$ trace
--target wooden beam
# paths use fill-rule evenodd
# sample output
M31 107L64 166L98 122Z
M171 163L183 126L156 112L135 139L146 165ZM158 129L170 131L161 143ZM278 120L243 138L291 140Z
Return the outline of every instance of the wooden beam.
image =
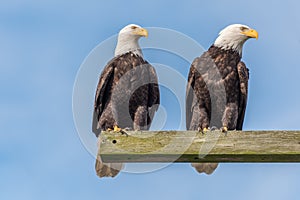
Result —
M193 131L128 131L128 136L115 132L102 132L99 138L100 145L99 152L103 162L300 162L300 131L229 131L226 135L219 131L210 131L205 134Z

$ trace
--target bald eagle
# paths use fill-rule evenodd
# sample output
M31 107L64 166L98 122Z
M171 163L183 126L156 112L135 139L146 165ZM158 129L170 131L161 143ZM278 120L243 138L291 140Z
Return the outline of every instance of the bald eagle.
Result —
M245 25L238 24L234 24L228 26L222 30L212 46L199 57L195 58L190 68L188 79L186 98L186 126L187 130L199 130L206 132L211 127L216 127L225 132L228 130L242 130L247 100L248 87L249 71L244 62L241 61L243 45L249 38L258 38L258 32ZM210 174L214 171L218 164L216 163L204 163L200 164L191 164L200 173L204 172ZM214 113L211 112L214 108Z
M155 70L144 58L138 42L139 38L148 36L147 30L135 24L131 24L126 26L119 32L117 44L114 57L104 68L100 77L96 92L94 106L92 129L96 136L98 137L102 130L121 130L118 128L136 130L148 130L160 102L160 98L157 75ZM122 168L122 163L103 163L100 157L97 157L95 168L98 176L103 177L115 177Z

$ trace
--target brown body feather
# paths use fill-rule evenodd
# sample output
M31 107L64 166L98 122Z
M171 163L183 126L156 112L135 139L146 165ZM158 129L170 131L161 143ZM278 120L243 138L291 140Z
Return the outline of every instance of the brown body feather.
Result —
M209 48L209 50L199 57L194 60L191 66L188 79L186 102L186 126L188 130L195 130L202 129L214 126L218 128L224 127L228 127L229 130L240 130L242 129L245 112L247 101L248 81L249 77L248 70L243 62L240 62L241 58L238 53L230 50L223 50L220 48L213 46ZM212 108L216 109L212 117Z
M216 128L226 127L230 130L242 130L247 101L248 85L249 73L244 63L240 61L241 57L238 53L231 50L223 50L212 45L207 52L194 60L191 66L188 78L186 101L186 126L187 130L200 130L211 127L218 127ZM191 165L200 173L204 172L207 174L211 174L217 167L219 163L195 163Z
M106 65L100 77L96 92L94 108L92 129L96 136L98 137L102 130L112 129L115 124L121 128L128 128L134 130L149 130L154 114L158 107L160 102L160 97L157 76L154 68L146 61L141 57L128 51L127 53L116 57ZM102 163L100 157L97 157L96 166L97 173L100 177L107 176L115 176L122 167L122 164L118 164Z

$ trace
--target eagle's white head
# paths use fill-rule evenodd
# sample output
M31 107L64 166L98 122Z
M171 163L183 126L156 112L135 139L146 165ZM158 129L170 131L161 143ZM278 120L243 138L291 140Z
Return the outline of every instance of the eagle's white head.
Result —
M230 25L225 28L220 32L218 37L215 42L214 45L220 48L227 50L231 49L238 52L241 56L242 54L243 44L250 38L254 38L258 39L258 32L255 30L245 25L239 24L232 24L234 25Z
M121 55L126 53L130 51L137 55L141 56L142 57L143 56L138 41L140 37L148 37L148 31L140 26L138 25L133 24L129 24L122 29L121 30L118 35L118 40L117 45L115 51L115 56Z

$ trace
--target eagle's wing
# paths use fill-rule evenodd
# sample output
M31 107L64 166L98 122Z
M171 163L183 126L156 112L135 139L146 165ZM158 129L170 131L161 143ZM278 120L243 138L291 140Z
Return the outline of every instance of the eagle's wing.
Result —
M188 130L190 129L191 119L192 121L193 112L192 108L194 103L195 98L194 96L195 94L193 90L195 81L195 73L194 75L195 69L194 71L193 64L190 69L188 77L188 81L186 91L186 129Z
M186 94L186 126L187 130L196 130L199 128L207 128L209 125L210 111L211 113L210 106L211 108L210 96L204 77L208 77L209 73L209 69L213 64L212 60L207 52L206 52L199 57L195 58L190 68L190 71L188 76L188 80Z
M243 122L244 120L246 107L247 103L248 89L249 71L244 62L240 61L242 62L239 62L237 67L238 69L239 78L240 82L240 97L238 114L237 125L236 129L238 130L242 130Z
M148 109L150 120L151 122L154 116L155 110L156 112L158 108L160 103L160 97L158 81L157 75L155 70L154 67L149 64L149 68L150 82L149 86L148 103Z
M210 112L210 102L209 93L204 80L202 76L208 76L208 67L213 66L211 58L205 54L200 57L195 59L192 64L190 70L188 77L187 89L186 94L186 126L187 130L196 130L200 127L206 123L208 124ZM195 163L191 165L200 173L204 172L207 174L211 174L215 170L219 163ZM203 116L206 116L207 121L203 120ZM200 107L207 109L198 110ZM201 114L203 115L201 119Z
M96 92L94 105L93 120L92 127L92 131L98 136L101 131L99 126L98 128L98 122L103 111L107 103L109 90L111 89L112 83L113 82L114 62L109 62L106 66L102 72L101 76L100 76Z
M130 111L133 121L134 119L133 128L135 130L147 130L149 129L155 113L157 110L160 102L160 98L158 82L157 76L154 67L152 66L146 61L138 57L137 61L138 61L142 64L137 64L138 68L137 66L134 71L133 69L134 74L132 75L131 82L131 86L132 86L131 90L134 91L130 98L129 113Z

